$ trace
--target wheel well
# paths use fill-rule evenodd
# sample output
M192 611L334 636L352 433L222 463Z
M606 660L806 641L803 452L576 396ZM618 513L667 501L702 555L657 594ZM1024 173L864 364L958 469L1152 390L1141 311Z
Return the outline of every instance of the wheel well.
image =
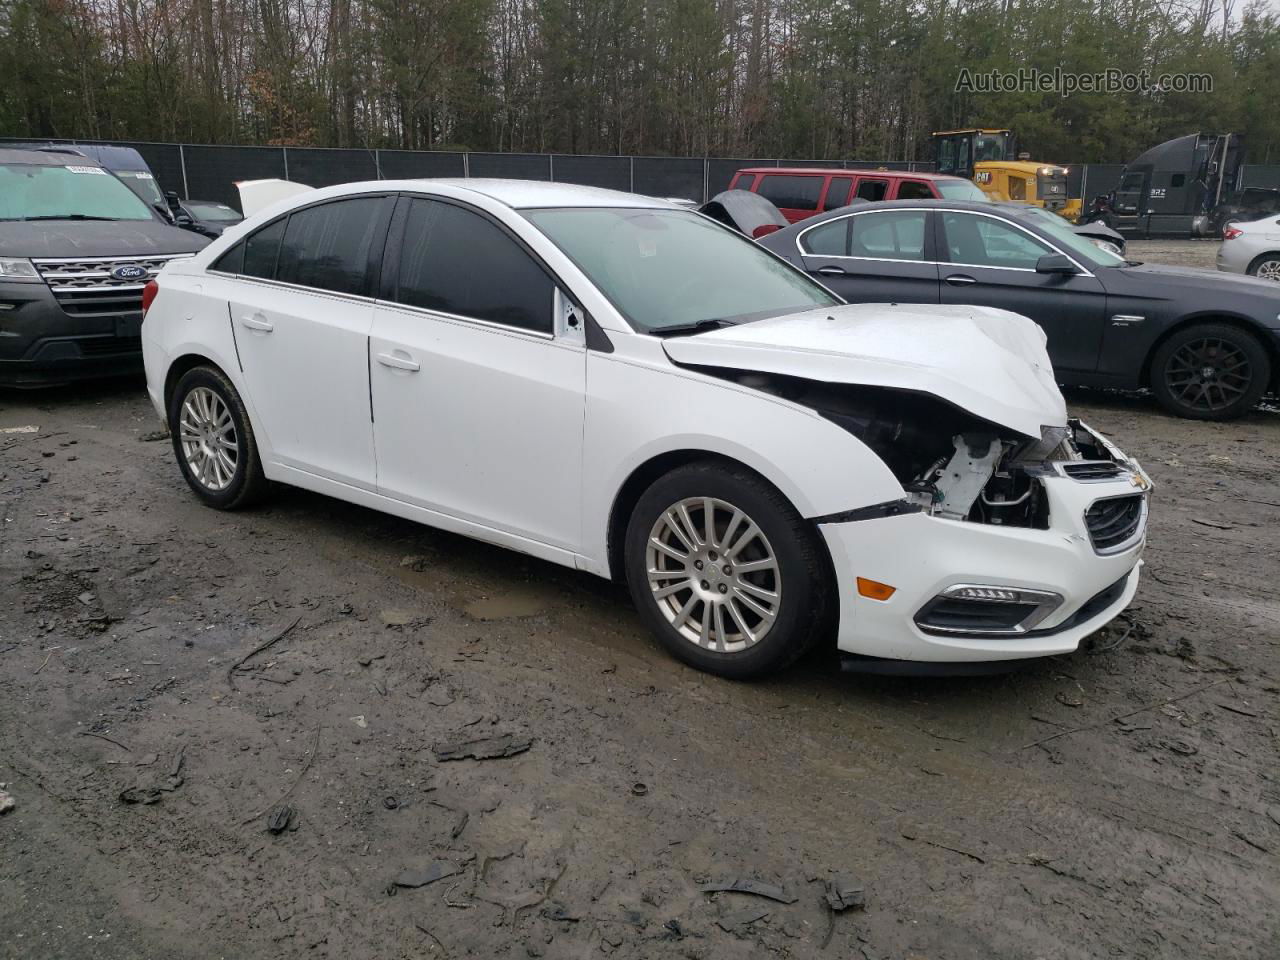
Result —
M1268 251L1259 255L1252 260L1248 268L1248 273L1252 275L1260 263L1269 259L1280 259L1280 251Z
M1163 344L1180 331L1196 325L1219 324L1234 327L1250 335L1259 342L1270 360L1272 377L1270 387L1280 382L1280 352L1271 338L1264 335L1258 327L1248 321L1232 316L1205 315L1188 318L1180 321L1166 331L1153 343L1146 356L1141 373L1140 384L1145 387L1151 387L1151 366L1155 354Z
M748 472L776 489L775 485L753 468L731 457L697 449L683 449L660 454L641 464L626 479L615 498L609 517L607 536L607 553L611 578L621 583L624 576L624 548L627 526L635 506L646 489L660 477L682 466L699 461L711 461ZM819 536L824 554L827 549Z
M197 354L186 354L176 359L170 366L166 376L164 388L164 398L166 413L166 418L173 391L179 379L188 371L199 366L210 366L222 372L220 367L210 359Z

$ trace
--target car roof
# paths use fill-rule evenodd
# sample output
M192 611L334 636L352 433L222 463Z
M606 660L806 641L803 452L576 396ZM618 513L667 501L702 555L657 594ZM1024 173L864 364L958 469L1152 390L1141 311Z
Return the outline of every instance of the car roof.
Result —
M1028 209L1038 209L1025 204L938 199L928 199L863 202L823 212L804 219L762 238L763 242L780 235L793 235L829 220L855 213L866 213L874 211L900 209L938 209L987 213L997 211L1003 216L1013 219L1026 219Z
M842 174L847 175L874 174L893 177L925 180L929 181L966 179L958 176L926 172L899 170L889 170L874 168L828 168L806 167L748 167L739 169L736 173L799 175L822 176Z
M43 166L65 166L70 165L100 167L98 162L68 148L67 152L51 150L47 148L33 148L29 149L0 149L0 164Z
M403 181L402 189L422 188L423 184L451 186L481 194L512 208L596 207L670 208L678 206L666 200L602 188L544 181L486 178L432 178L428 180ZM378 181L385 188L389 181Z

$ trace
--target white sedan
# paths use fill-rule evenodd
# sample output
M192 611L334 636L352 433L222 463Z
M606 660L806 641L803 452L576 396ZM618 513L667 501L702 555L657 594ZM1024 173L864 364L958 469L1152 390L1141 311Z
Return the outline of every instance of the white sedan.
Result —
M178 464L197 497L219 509L248 505L272 481L294 485L628 583L639 612L671 653L700 668L732 678L775 672L824 636L864 670L982 669L985 664L1068 652L1128 605L1138 584L1150 484L1138 465L1066 413L1038 327L1023 317L990 308L880 304L850 306L760 246L696 213L660 200L570 185L470 179L351 184L300 193L257 214L189 260L172 263L148 290L143 339L150 397L169 425Z
M1219 247L1216 263L1218 270L1249 275L1262 279L1280 282L1280 217L1272 214L1255 221L1231 223L1223 232L1223 241Z

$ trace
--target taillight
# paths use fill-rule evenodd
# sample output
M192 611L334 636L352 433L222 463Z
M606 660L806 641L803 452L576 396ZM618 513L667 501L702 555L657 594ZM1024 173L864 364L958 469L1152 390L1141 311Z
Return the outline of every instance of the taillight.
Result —
M157 281L153 279L144 286L142 294L142 310L144 317L155 298L159 289Z
M1224 240L1228 240L1235 239L1243 235L1243 230L1233 227L1224 228L1223 237Z

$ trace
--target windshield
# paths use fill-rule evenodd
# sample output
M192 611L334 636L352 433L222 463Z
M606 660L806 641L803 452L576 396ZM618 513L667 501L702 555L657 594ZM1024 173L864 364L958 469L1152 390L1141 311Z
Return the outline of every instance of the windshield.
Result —
M693 212L663 209L579 208L528 210L523 215L570 257L631 323L642 330L657 333L709 322L740 322L838 304L838 300L808 278L753 242Z
M131 192L125 185L100 167L84 165L48 166L29 164L0 164L0 220L51 219L71 219L150 220L154 219L146 204Z
M146 172L132 171L111 171L124 182L127 187L148 205L153 205L165 202L159 187L152 174Z
M221 204L186 201L184 205L194 217L204 221L235 222L243 219L238 211L227 205Z
M974 162L1004 161L1006 153L1006 135L976 135L974 143Z
M1121 266L1126 264L1126 260L1099 247L1086 237L1075 232L1067 222L1057 215L1041 208L1028 206L1025 210L1018 210L1033 218L1039 229L1060 247L1096 266Z
M941 180L935 181L938 191L944 199L970 201L990 201L989 197L971 181L957 179L955 180Z

